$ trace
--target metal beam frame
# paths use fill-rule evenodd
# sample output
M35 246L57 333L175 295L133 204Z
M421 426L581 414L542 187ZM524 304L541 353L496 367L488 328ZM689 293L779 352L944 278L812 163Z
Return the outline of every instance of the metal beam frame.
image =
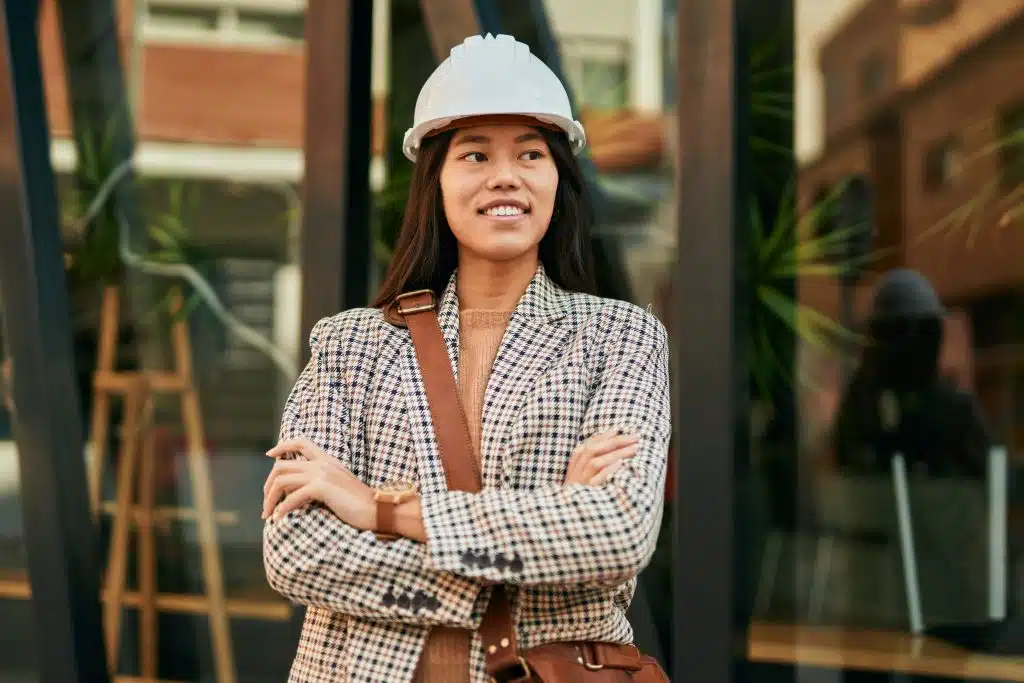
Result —
M674 450L677 460L673 530L674 572L673 681L742 681L750 613L742 576L745 570L744 457L748 450L748 381L742 353L746 304L742 265L746 226L747 148L747 107L740 0L678 0L677 5L678 55L678 175L679 219L673 307L675 329L687 331L685 342L673 348L675 382L674 395Z
M110 173L121 162L132 158L135 150L135 136L119 41L116 0L57 0L69 111L71 115L77 158L82 160L90 150L94 156L103 148ZM127 242L135 253L147 253L149 235L139 207L134 169L115 186L105 211L122 218L121 226L127 226ZM132 295L125 302L135 325L140 326L155 302L152 284L149 279L129 271L125 274Z
M14 430L19 449L26 546L32 587L39 656L39 680L45 683L106 683L108 676L104 654L99 595L99 572L96 534L88 504L80 415L74 378L71 329L54 179L49 160L50 139L41 79L36 26L38 8L36 0L5 0L0 8L3 15L4 49L0 70L0 202L0 298L5 336L13 364Z
M320 318L368 303L372 258L370 227L370 149L373 0L310 0L307 12L307 75L303 220L301 243L302 288L301 321L305 336ZM309 355L303 343L303 359Z

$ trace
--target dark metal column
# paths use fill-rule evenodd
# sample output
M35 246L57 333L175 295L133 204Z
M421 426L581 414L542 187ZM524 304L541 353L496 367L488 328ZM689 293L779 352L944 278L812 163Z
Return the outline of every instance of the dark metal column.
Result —
M369 164L370 152L372 27L373 0L310 0L307 12L307 78L303 220L301 244L303 335L307 334L318 319L352 307L368 304L371 265Z
M68 101L79 163L90 154L95 158L101 183L122 163L134 155L135 137L119 43L116 0L58 0L58 4ZM116 185L102 213L127 227L127 242L135 253L147 253L149 235L139 207L134 171L129 171ZM135 327L141 331L153 326L144 324L155 305L154 285L149 277L130 271L125 274L131 295L124 300ZM80 171L77 175L80 190L94 197L99 184Z
M743 566L744 500L740 493L748 435L748 380L741 352L745 337L738 323L745 313L741 264L746 222L746 115L739 20L739 0L680 0L677 4L678 39L679 239L674 286L673 323L685 337L674 349L674 450L677 456L673 526L674 544L674 618L673 681L740 681L749 615L739 573Z
M82 437L73 368L70 319L53 173L50 164L50 140L42 88L36 30L37 2L33 0L5 0L2 6L5 49L0 64L0 274L0 297L5 337L13 360L14 432L19 446L26 545L38 634L40 680L44 683L105 683L107 679L99 601L99 571L95 533L87 499Z

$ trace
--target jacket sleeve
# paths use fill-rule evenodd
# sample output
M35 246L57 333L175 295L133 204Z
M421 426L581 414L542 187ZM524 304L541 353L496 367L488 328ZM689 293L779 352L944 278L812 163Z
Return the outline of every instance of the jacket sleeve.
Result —
M424 625L445 625L475 630L481 617L475 605L481 584L476 580L425 568L425 546L409 539L380 542L373 533L358 530L340 520L324 506L315 504L286 515L279 521L266 521L263 534L263 556L268 582L276 591L295 603L318 607L364 619ZM311 334L311 359L302 372L287 401L282 420L281 439L304 436L350 468L346 436L350 428L344 396L337 368L329 368L328 358L333 364L338 355L331 353L331 319L319 321Z
M423 494L422 509L428 540L428 567L488 581L523 584L579 584L595 586L617 586L636 576L649 561L655 548L663 510L663 495L671 426L667 340L664 328L654 317L643 313L640 324L629 323L601 333L610 346L584 416L582 437L617 427L640 437L636 456L603 486L549 486L532 490L488 489L476 494L449 491Z

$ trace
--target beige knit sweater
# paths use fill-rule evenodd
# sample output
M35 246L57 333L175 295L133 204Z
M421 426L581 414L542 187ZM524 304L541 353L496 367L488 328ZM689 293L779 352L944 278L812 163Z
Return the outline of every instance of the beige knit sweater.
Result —
M483 403L490 373L511 314L511 312L472 309L460 311L460 343L458 387L475 453L479 456ZM469 657L472 632L464 630L438 627L431 631L415 677L415 683L469 683Z

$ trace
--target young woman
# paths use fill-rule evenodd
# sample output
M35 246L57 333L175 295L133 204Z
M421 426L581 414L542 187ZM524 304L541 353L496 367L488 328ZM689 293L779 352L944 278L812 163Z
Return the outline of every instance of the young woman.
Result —
M280 443L267 453L277 460L265 486L265 562L268 579L277 591L308 609L291 681L488 682L484 659L500 645L483 643L477 631L497 583L508 596L518 645L524 649L555 642L632 643L632 631L625 615L638 575L657 543L671 424L666 333L656 318L631 304L593 296L588 235L589 210L575 153L584 145L583 127L573 120L564 87L550 70L510 36L468 38L431 76L418 97L415 126L406 135L406 153L415 163L410 195L394 257L373 308L350 310L317 322L310 337L312 355L285 408ZM437 293L437 318L446 343L484 488L479 494L448 489L421 372L409 333L387 314L397 294L427 288ZM378 490L402 494L389 497L386 530Z

